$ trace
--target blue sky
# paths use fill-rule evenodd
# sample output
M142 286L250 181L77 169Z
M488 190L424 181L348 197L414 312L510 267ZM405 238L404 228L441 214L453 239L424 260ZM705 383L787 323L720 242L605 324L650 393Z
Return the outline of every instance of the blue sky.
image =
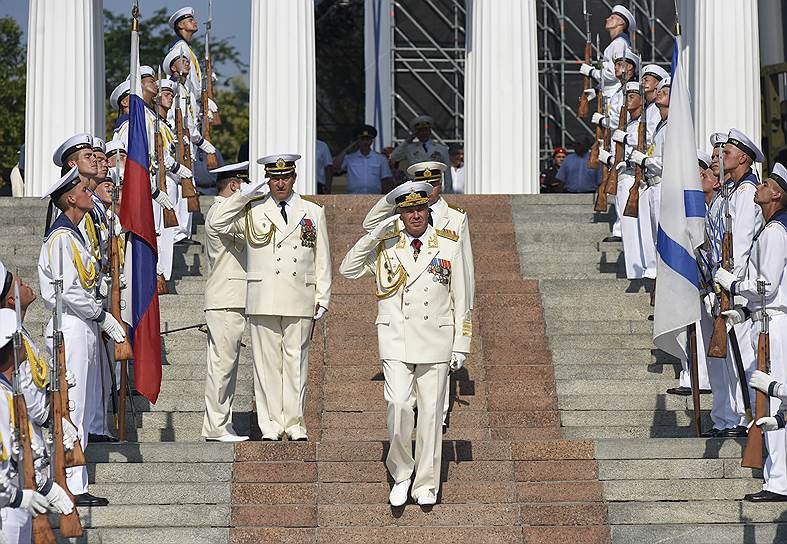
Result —
M237 49L244 63L248 64L250 49L250 0L213 0L213 20L212 35L218 39L227 37ZM170 13L181 7L189 5L195 8L197 18L200 23L200 34L203 30L202 23L206 20L208 11L208 0L139 0L140 9L144 17L162 6ZM28 15L28 0L0 0L0 16L10 16L18 21L22 29L26 34ZM104 8L116 13L126 12L130 15L132 0L103 0ZM238 72L234 66L216 67L224 75L231 76ZM68 1L66 0L48 0L52 1Z

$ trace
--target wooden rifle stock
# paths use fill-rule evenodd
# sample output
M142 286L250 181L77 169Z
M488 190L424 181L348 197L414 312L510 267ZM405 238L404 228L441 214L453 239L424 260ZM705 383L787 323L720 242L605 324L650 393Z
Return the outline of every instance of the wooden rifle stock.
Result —
M158 169L157 174L157 184L160 191L167 194L166 168L164 159L163 140L160 132L156 131L155 138L155 155ZM174 227L178 226L178 222L175 210L162 208L164 225L166 227Z
M578 116L583 119L587 117L589 113L589 102L587 93L585 92L591 88L591 80L590 76L584 76L583 91L579 99L579 103L577 113ZM591 63L592 47L592 43L588 40L585 46L584 57L584 61L587 65Z
M593 145L591 148L591 152L588 161L588 168L593 169L597 169L599 165L599 158L600 142L603 138L603 130L600 124L596 126L595 133L595 140ZM604 100L600 94L598 95L597 113L604 114L603 105Z
M719 295L720 307L720 314L715 318L713 330L708 349L708 356L718 358L725 358L727 355L727 344L728 334L725 320L722 313L730 309L730 295L722 289ZM725 232L722 241L722 267L729 271L731 268L730 261L732 253L732 232Z
M741 467L754 468L759 469L763 468L763 454L764 450L763 446L764 438L762 429L756 423L749 427L747 440L741 463ZM769 335L763 331L761 331L758 338L757 370L768 373L769 349ZM756 389L755 397L756 399L756 414L754 418L754 422L764 417L768 416L769 399L768 395Z
M644 167L638 164L635 168L635 180L633 185L630 190L626 205L624 209L624 216L637 218L639 211L639 198L640 194L639 189L644 176ZM637 150L643 152L645 148L646 130L645 112L643 108L638 125L638 135Z
M193 168L190 151L190 144L183 125L183 118L181 108L177 107L175 113L176 132L177 136L176 157L178 162L190 170ZM182 196L187 199L188 207L188 212L197 212L200 208L195 186L192 178L181 178L181 184Z
M609 175L607 183L606 192L613 195L617 193L619 171L616 166L623 160L624 144L616 142L614 158L614 162L609 171ZM625 99L621 106L618 123L618 128L622 130L625 128L627 117L627 111L625 101Z
M13 401L17 436L22 450L23 489L37 490L37 485L35 477L35 471L31 440L29 419L24 394L14 394ZM47 515L38 515L32 519L32 540L34 544L55 544L56 538Z
M219 116L219 112L215 112L211 121L209 114L209 100L215 101L213 91L212 62L210 56L206 60L206 65L205 88L202 93L202 112L203 118L202 135L206 140L211 141L211 125L221 126L221 121ZM218 161L215 153L209 153L206 158L207 168L213 169L218 167Z
M62 488L74 503L74 497L68 487L65 468L73 466L84 465L84 456L79 440L75 441L72 457L82 457L82 463L69 464L68 456L63 443L63 418L71 423L68 411L68 384L65 378L65 360L64 341L61 331L54 331L55 357L54 372L58 372L60 388L54 394L51 400L53 433L53 454L52 465L55 482ZM70 515L61 514L59 520L60 533L62 537L67 538L82 537L83 531L76 505Z

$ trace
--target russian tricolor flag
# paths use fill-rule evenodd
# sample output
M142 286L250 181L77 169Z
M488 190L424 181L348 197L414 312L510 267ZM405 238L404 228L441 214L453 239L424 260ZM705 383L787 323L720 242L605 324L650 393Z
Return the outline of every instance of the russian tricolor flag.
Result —
M128 154L126 163L120 214L121 223L128 230L132 256L131 265L131 278L132 322L128 332L134 351L134 373L136 389L152 403L156 402L160 391L162 372L159 305L156 285L157 251L156 236L153 216L149 167L149 144L147 136L145 106L141 93L141 82L139 72L139 41L137 31L131 30L131 90L129 108Z

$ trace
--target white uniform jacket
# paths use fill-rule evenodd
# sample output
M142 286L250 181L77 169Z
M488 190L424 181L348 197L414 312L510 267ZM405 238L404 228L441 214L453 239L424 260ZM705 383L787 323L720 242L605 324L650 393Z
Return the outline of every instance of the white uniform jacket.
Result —
M396 229L379 241L366 234L351 248L340 266L340 273L351 280L370 274L375 276L378 301L377 327L380 359L401 361L411 364L448 362L453 351L469 353L472 334L472 321L466 293L468 285L461 247L457 236L445 231L437 231L430 225L420 240L426 240L417 260L413 260L413 251L407 242L406 234Z
M235 223L230 224L231 233L220 233L214 223L217 206L227 198L220 196L216 196L213 204L206 214L205 225L207 253L210 269L206 283L205 298L205 310L236 308L245 308L246 302L246 243L242 228Z
M761 297L757 289L757 279L764 279L766 283L765 288L765 296L766 310L787 313L787 263L787 212L781 212L769 221L762 229L756 237L747 262L742 267L743 273L740 281L734 282L731 290L733 295L741 295L747 299L747 307L754 311L762 308Z
M742 277L747 265L755 234L759 231L763 223L762 209L754 201L754 194L759 181L755 175L750 171L740 179L733 189L729 199L729 206L732 219L733 268L732 272L738 277Z
M410 166L417 163L427 161L438 161L450 166L448 147L437 142L431 138L425 142L416 141L410 142L404 142L398 145L393 151L391 155L391 160L398 162L401 169L405 170ZM447 169L444 173L444 190L451 193L452 187L452 183L450 169Z
M230 234L242 228L246 242L246 277L247 281L246 314L300 317L313 317L317 305L328 308L331 286L331 264L325 212L320 204L294 193L290 197L287 207L288 219L286 225L275 200L269 195L253 197L238 192L217 205L211 221L218 233Z

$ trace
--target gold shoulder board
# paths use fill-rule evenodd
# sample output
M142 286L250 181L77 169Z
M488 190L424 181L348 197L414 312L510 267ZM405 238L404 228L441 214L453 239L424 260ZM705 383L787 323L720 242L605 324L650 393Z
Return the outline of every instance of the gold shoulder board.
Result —
M309 196L300 195L301 199L316 205L322 208L323 204L314 198Z
M449 239L453 241L458 241L459 237L456 233L452 231L444 230L441 229L436 231L438 236L443 237Z
M452 204L448 203L448 207L457 211L463 214L467 212L462 208Z

